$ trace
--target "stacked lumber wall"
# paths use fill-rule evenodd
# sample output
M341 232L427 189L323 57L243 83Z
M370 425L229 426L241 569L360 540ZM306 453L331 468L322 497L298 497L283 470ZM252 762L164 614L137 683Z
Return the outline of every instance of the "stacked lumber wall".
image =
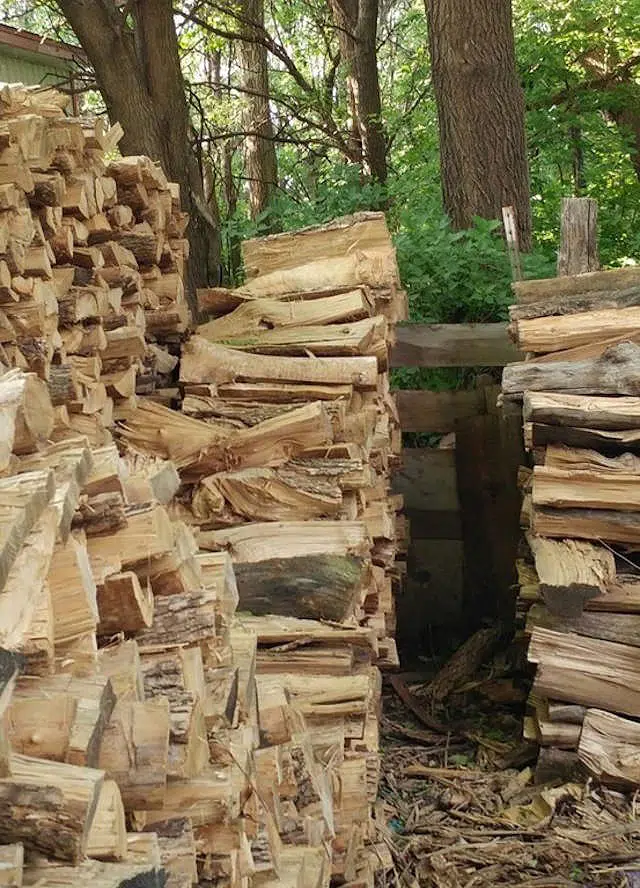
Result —
M378 780L379 667L395 665L394 598L403 569L404 528L397 499L389 495L389 473L398 460L400 437L386 372L393 322L405 313L392 249L382 214L364 214L317 230L245 244L248 284L240 291L204 291L199 297L210 318L185 345L179 389L168 387L181 341L188 335L181 277L186 248L175 190L146 158L103 159L119 133L61 116L58 94L9 86L1 90L4 178L12 203L1 213L7 236L0 384L0 859L3 885L210 887L370 885L389 857L376 839L372 814ZM65 254L41 244L51 266L15 265L17 218L36 224L42 213L77 240ZM87 216L80 197L102 180L114 180L117 203ZM15 313L36 305L44 287L48 323L27 334ZM88 296L106 297L110 309L72 318L62 307ZM73 191L74 204L37 203L35 178L54 178L58 202ZM84 227L105 227L98 215L110 222L110 238L83 245ZM122 370L136 383L119 398L109 379ZM36 154L24 133L41 134L45 151Z
M636 553L640 542L640 403L638 383L640 366L640 270L632 267L514 284L517 302L511 309L511 328L516 341L529 360L506 367L503 378L504 399L522 401L525 445L533 457L533 470L523 470L521 477L524 500L522 519L528 547L518 566L520 589L519 606L529 638L529 659L536 667L526 733L543 745L547 759L576 756L597 776L616 784L639 784L640 731L636 720L640 715L640 570Z

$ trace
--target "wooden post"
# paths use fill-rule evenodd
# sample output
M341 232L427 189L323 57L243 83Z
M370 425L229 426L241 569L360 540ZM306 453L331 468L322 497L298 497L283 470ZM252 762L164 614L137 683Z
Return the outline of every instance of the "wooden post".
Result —
M600 266L597 237L597 202L589 198L564 198L562 202L560 245L558 256L557 271L558 276L578 274L599 270Z
M507 248L512 274L512 280L517 281L522 280L523 278L519 248L518 231L516 222L515 209L511 206L507 206L502 208L503 223Z

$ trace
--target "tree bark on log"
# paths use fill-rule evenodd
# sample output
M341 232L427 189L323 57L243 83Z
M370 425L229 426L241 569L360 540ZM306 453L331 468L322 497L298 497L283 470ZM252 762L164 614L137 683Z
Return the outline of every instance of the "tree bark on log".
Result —
M257 615L274 614L341 622L352 614L362 594L369 570L362 559L351 556L318 555L306 557L278 558L249 564L238 563L234 564L239 594L239 609Z

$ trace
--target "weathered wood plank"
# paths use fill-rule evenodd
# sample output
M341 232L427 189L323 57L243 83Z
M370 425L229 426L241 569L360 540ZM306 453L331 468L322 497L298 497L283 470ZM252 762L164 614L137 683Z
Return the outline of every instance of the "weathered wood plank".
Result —
M502 366L522 359L522 355L509 338L506 324L413 324L399 325L396 329L396 341L391 353L391 367L431 367Z
M393 485L394 492L403 494L405 509L456 511L459 506L456 481L455 456L453 451L427 448L408 448L403 451L403 466L394 476Z
M425 390L399 390L394 393L399 412L402 431L407 432L432 432L444 433L453 431L457 420L484 414L486 403L483 389L436 392Z

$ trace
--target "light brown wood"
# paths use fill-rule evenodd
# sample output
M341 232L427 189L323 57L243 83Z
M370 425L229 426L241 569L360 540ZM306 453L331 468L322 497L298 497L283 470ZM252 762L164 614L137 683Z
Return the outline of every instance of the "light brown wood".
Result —
M311 361L307 358L288 357L282 358L242 354L228 348L208 342L197 336L190 339L185 347L181 364L181 382L188 383L214 382L218 384L245 381L279 380L286 383L297 382L351 384L359 388L375 388L377 373L377 362L375 358L366 357L344 358L321 358Z
M98 633L104 635L120 632L133 632L151 625L153 616L153 597L150 584L142 585L134 571L127 571L105 577L104 584L97 589L97 604L99 615Z
M91 825L98 801L104 772L93 769L28 757L15 754L11 762L11 777L0 778L0 839L3 843L22 842L27 850L40 852L60 860L78 863L85 854ZM21 801L20 807L15 805L14 800L18 795Z
M599 709L589 709L586 714L578 748L579 759L601 780L606 783L637 785L640 779L640 763L638 749L640 745L640 728L636 722Z
M640 510L640 478L631 473L573 469L562 469L549 466L534 466L532 496L534 506L548 506L556 508L572 508L607 509L634 512Z
M88 857L106 861L123 861L127 855L127 838L124 808L117 783L113 780L106 779L102 784L95 812L89 833L86 850Z

